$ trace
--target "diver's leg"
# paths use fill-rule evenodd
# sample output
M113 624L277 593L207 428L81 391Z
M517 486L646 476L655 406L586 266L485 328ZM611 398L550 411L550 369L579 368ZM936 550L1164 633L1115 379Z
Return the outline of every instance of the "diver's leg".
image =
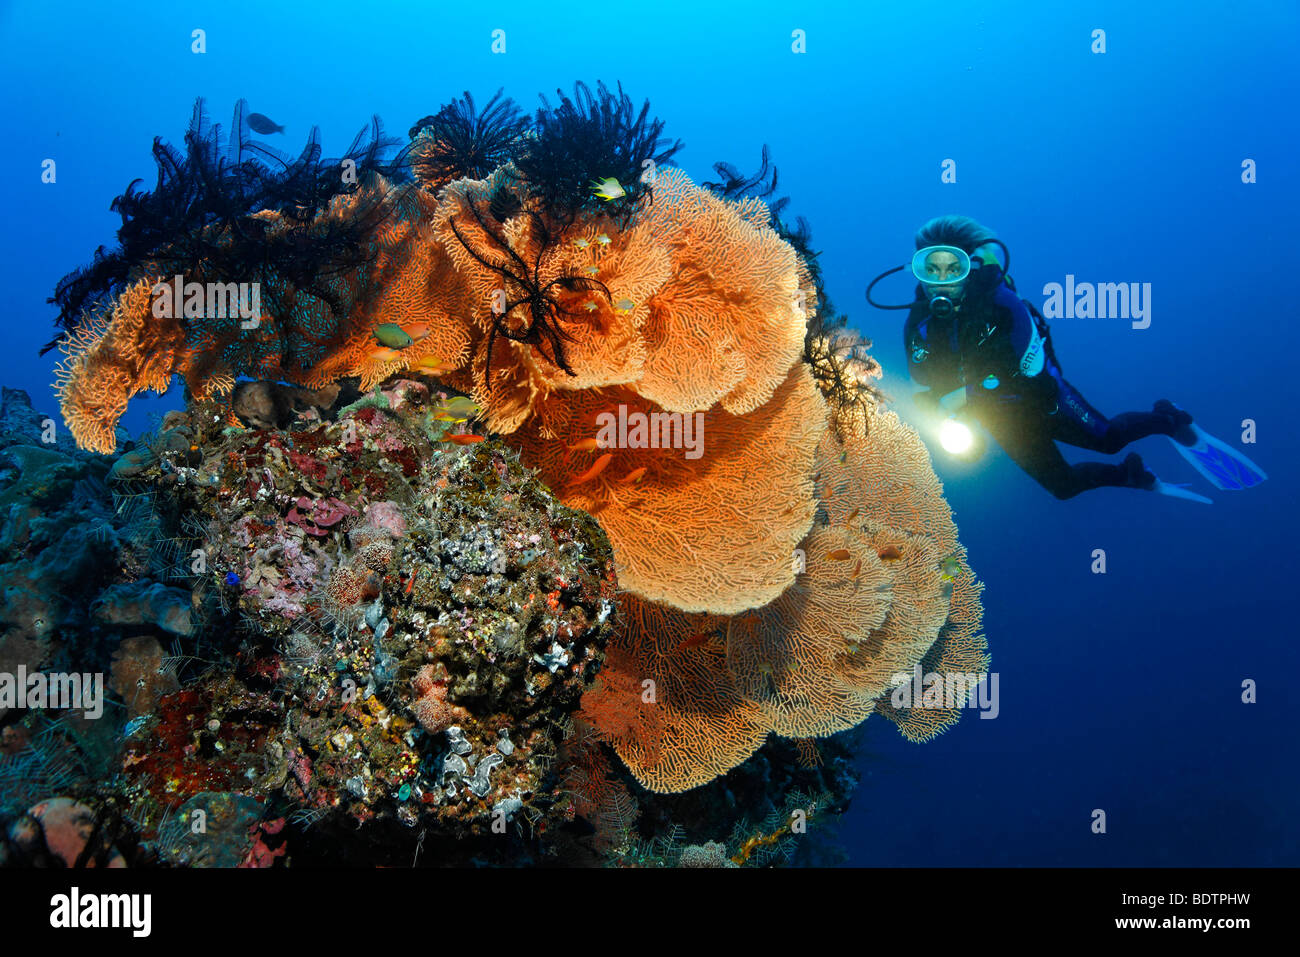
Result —
M1140 457L1134 454L1118 465L1098 462L1085 462L1072 465L1065 460L1052 437L1051 424L1035 416L997 414L981 415L981 421L1012 460L1058 499L1067 499L1090 489L1107 486L1149 488L1156 478L1144 469Z
M1184 425L1179 416L1171 411L1163 410L1159 402L1153 412L1125 412L1108 419L1090 405L1070 383L1058 377L1057 411L1051 416L1054 438L1069 444L1107 454L1116 453L1133 441L1152 435L1176 435ZM1188 422L1190 417L1183 413Z

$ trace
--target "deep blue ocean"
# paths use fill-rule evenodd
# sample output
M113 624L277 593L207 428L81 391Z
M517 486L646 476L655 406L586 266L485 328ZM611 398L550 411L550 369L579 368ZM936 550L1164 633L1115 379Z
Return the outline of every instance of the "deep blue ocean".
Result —
M0 6L0 87L5 91L0 176L10 191L0 243L4 263L3 384L28 390L38 409L53 413L52 355L37 352L55 334L50 296L58 279L115 239L110 201L138 176L153 185L152 137L180 144L197 96L224 125L240 97L287 128L278 144L295 154L316 124L328 156L341 154L374 113L395 136L466 89L483 104L500 86L528 111L576 81L619 83L686 145L675 159L698 183L722 160L753 171L767 144L792 216L807 217L831 298L873 345L896 410L912 416L899 314L870 309L862 293L873 276L910 258L914 230L933 215L962 212L993 228L1009 247L1020 293L1041 304L1043 285L1064 280L1151 283L1151 325L1143 330L1122 319L1055 319L1051 330L1067 379L1108 416L1173 398L1208 431L1235 444L1251 419L1258 441L1245 449L1272 477L1258 489L1213 491L1160 436L1136 444L1154 472L1214 497L1212 507L1131 490L1105 489L1057 502L995 447L975 464L959 464L931 446L973 568L984 584L984 623L1002 696L995 721L968 716L928 745L909 745L884 721L867 722L860 788L839 832L848 864L878 866L1300 865L1296 522L1295 351L1300 344L1294 227L1300 218L1295 47L1300 11L1295 3L1016 3L989 4L524 5L340 3L6 3ZM179 385L163 399L137 399L122 422L134 434L181 400ZM906 301L912 286L897 276L878 287L885 301ZM1093 549L1106 550L1107 574L1091 573ZM207 53L191 53L192 30L205 30ZM1093 809L1106 810L1107 833L1092 833ZM491 53L492 30L505 30L506 53ZM1241 702L1245 680L1257 683L1258 703ZM43 160L56 160L56 182L42 183ZM806 53L791 52L794 30L805 31ZM1105 53L1093 52L1095 30L1105 31ZM1253 161L1257 181L1243 183L1244 161ZM1069 448L1071 462L1099 456ZM957 181L941 181L950 159Z

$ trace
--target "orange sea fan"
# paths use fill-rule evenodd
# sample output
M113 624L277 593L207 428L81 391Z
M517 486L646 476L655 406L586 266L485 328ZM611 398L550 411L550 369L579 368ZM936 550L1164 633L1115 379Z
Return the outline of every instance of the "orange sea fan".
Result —
M813 468L820 497L818 521L800 543L800 555L785 554L801 570L792 584L764 606L729 616L690 612L627 594L610 654L621 677L610 681L594 720L637 779L652 790L679 791L704 783L748 757L771 732L794 738L826 736L856 725L877 710L899 724L901 733L915 741L934 735L960 717L960 709L894 711L888 699L896 675L916 667L980 672L988 666L980 625L979 586L965 562L951 514L920 438L895 415L872 406L822 411L843 420L845 440L828 428L822 433ZM633 692L645 678L670 689L656 726L648 723ZM614 485L609 506L596 512L606 528L617 529L622 514L632 512ZM611 463L601 475L622 471Z
M884 650L881 642L872 640L874 632L886 621L895 598L888 571L861 537L845 529L815 528L801 544L807 568L781 596L761 609L731 618L727 628L726 661L737 688L763 711L767 728L788 737L821 737L855 726L870 714L882 688L859 680L845 668L851 658L878 655ZM837 561L827 558L847 546L855 560ZM915 654L919 659L928 641Z
M703 632L725 627L725 617L705 614L691 614L629 595L620 598L620 625L607 651L602 691L583 696L583 711L642 785L657 792L679 792L704 784L744 761L760 747L768 734L761 711L734 686L721 647L694 639ZM636 719L627 718L629 708ZM622 700L610 700L619 693Z
M63 418L79 446L110 455L116 448L115 428L131 397L147 389L164 393L185 349L185 334L178 319L153 317L152 310L154 279L143 279L129 286L114 302L109 312L88 319L60 345L65 357L56 369L55 389Z
M503 278L499 273L483 265L466 247L466 243L490 262L509 262L509 255L478 221L471 207L477 207L487 223L494 228L500 227L501 238L517 252L526 254L527 250L520 241L519 232L526 226L519 216L501 223L494 218L492 199L498 196L510 197L510 211L516 212L526 198L513 165L505 164L484 180L461 179L448 184L438 193L436 206L430 218L432 235L452 261L457 272L468 286L467 316L484 332L491 328L494 294L503 287Z
M479 332L474 340L475 398L487 408L490 427L506 434L517 428L533 405L555 390L575 390L634 382L643 374L647 353L640 329L648 314L647 300L670 274L669 252L646 231L620 231L603 216L553 234L540 216L527 211L512 167L506 166L484 181L459 180L442 190L433 220L435 234L471 289L472 306L468 310ZM560 368L554 342L541 346L491 334L495 324L523 335L537 320L525 299L534 288L545 291L568 370ZM520 302L500 319L493 310L505 303ZM490 263L513 275L510 279Z
M416 189L404 193L395 214L376 236L377 256L364 273L353 280L347 296L353 305L337 335L339 344L320 362L302 374L285 373L287 377L309 388L320 388L344 376L359 375L362 391L367 391L392 373L416 366L423 357L438 359L450 369L468 364L475 325L468 314L471 308L469 287L442 246L434 238L428 219L434 214L434 200ZM385 322L405 327L423 326L428 332L389 360L374 355L379 346L372 331Z
M570 233L543 258L541 275L544 282L566 275L593 279L604 285L609 291L589 290L558 294L562 305L577 318L563 327L569 337L565 346L566 358L576 375L569 375L541 356L538 363L549 388L570 390L633 383L644 374L648 351L641 330L649 315L648 299L668 280L671 270L669 250L656 242L650 231L634 227L621 231L603 216Z
M566 358L575 374L566 373L534 347L497 336L491 358L492 380L488 382L487 334L476 334L473 382L468 385L477 401L487 409L487 421L492 430L508 435L520 426L542 399L558 391L570 391L631 383L643 374L647 351L639 329L647 314L646 298L668 277L668 256L666 250L646 244L646 232L617 233L609 222L598 221L583 228L542 257L540 276L543 283L563 275L593 278L607 285L609 295L599 290L554 291L557 301L575 318L563 324ZM523 249L531 248L531 231L523 220L515 220L510 232ZM602 236L610 240L606 246L597 241Z
M946 575L940 566L916 570L918 594L933 594L935 587L948 608L935 639L919 660L924 672L977 673L988 670L987 641L982 632L981 587L969 566L950 511L922 440L895 413L871 406L840 409L837 413L846 423L842 445L831 430L817 452L823 489L832 493L821 503L831 525L849 523L859 527L890 528L907 534L909 542L928 543L927 552L940 565L948 558L956 571ZM960 719L961 709L914 708L902 711L894 710L885 691L875 709L897 723L905 737L915 741L928 740ZM910 631L933 619L933 609L920 620L890 622L893 631ZM908 672L915 665L899 661L898 672ZM850 519L864 498L872 503ZM905 543L899 554L909 553Z
M640 213L638 225L671 251L673 275L650 300L650 314L643 328L650 357L635 390L669 411L700 411L720 402L725 410L739 415L753 410L768 400L802 350L808 317L799 309L798 257L795 250L762 221L756 199L744 204L730 203L693 184L681 170L660 171L654 189L654 202Z
M801 353L807 320L798 297L801 273L796 252L769 227L766 206L756 200L732 204L693 184L678 170L661 174L654 200L623 230L601 216L573 226L542 243L538 219L524 211L528 201L512 167L506 165L484 180L459 180L442 189L433 231L471 287L472 317L483 332L492 329L492 297L514 301L527 291L487 264L504 267L549 290L561 312L557 322L570 375L534 344L500 343L501 336L477 339L475 364L486 376L489 364L495 374L476 397L488 407L492 427L510 432L522 421L522 412L554 392L626 384L667 411L702 411L720 402L725 411L740 415L765 403ZM533 319L521 305L501 322L521 333ZM600 283L603 289L547 286L564 276Z
M569 454L568 446L598 434L598 415L618 419L621 406L628 422L667 425L670 416L625 387L556 394L539 405L539 414L516 433L514 445L565 503L594 513L611 540L622 588L687 611L738 612L770 602L794 580L790 555L811 524L813 454L826 428L826 406L803 365L797 365L761 412L737 416L716 408L689 418L693 427L700 422L698 458L686 458L688 449L623 447ZM607 451L612 459L591 481L569 484Z
M982 587L964 567L963 573L953 584L952 613L937 639L919 663L922 675L985 675L991 663L986 636L980 631L979 596ZM886 693L876 701L876 711L897 725L899 731L907 740L917 743L928 741L957 723L961 718L966 701L956 701L953 708L917 707L898 709L893 706L890 694Z

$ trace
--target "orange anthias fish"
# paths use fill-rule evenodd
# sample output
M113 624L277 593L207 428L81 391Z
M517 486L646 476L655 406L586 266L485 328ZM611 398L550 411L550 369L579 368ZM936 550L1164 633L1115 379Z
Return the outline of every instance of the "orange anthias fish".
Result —
M485 436L473 434L450 434L442 437L439 441L448 442L463 446L485 441Z
M828 552L825 557L830 560L839 561L845 561L853 556L849 549L842 548Z
M646 466L642 466L635 469L619 480L620 484L629 484L638 483L644 476L647 470Z
M896 546L890 545L879 551L877 556L884 561L896 561L902 559L902 551Z
M401 354L400 350L386 347L380 347L370 351L369 356L373 359L383 362L388 362L398 358Z
M846 528L857 516L860 512L860 508L854 508L851 512L847 517L845 521Z
M429 324L421 322L417 322L401 326L402 330L413 340L419 340L428 336L432 330Z
M714 632L701 632L692 635L683 640L676 646L675 651L680 651L701 646L714 636Z
M566 483L566 487L586 482L600 474L609 464L612 458L612 453L605 453L597 459L593 465L587 470L579 475L572 478Z
M448 362L435 356L430 355L422 357L414 362L411 367L412 369L427 371L434 374L456 370L459 367L454 363Z
M593 437L584 439L572 445L567 447L569 453L593 451L601 447L597 438Z

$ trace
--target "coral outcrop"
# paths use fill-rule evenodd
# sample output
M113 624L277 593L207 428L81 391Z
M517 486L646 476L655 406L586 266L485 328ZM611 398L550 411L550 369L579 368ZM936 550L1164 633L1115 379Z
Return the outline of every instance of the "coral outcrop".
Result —
M379 158L378 123L355 179L294 208L270 171L254 193L242 170L212 167L220 139L197 114L185 162L165 167L156 193L126 196L126 210L175 228L124 234L124 249L59 285L68 327L58 388L65 419L82 447L116 449L116 422L131 394L184 377L191 410L114 465L115 481L162 488L181 554L198 561L192 604L240 616L238 670L217 669L139 712L124 767L152 833L162 813L201 791L256 794L291 834L305 825L409 829L437 837L488 833L495 816L546 830L578 817L595 827L601 852L634 846L668 796L707 789L771 752L821 760L819 748L879 712L913 741L932 737L960 717L960 708L895 710L888 697L899 672L987 668L977 584L922 442L882 402L867 344L834 319L804 227L788 229L761 175L748 179L721 163L725 183L701 185L664 164L678 149L624 93L581 86L529 122L498 95L479 113L467 95L412 127L411 179ZM242 263L261 281L260 314L153 318L154 282L187 264L186 281L230 283ZM206 610L187 623L175 584L123 582L100 600L97 621L184 637L201 632ZM673 861L755 863L796 833L772 800L773 820L729 844L700 833ZM167 192L192 180L217 220L174 224ZM198 734L208 750L163 762L164 742ZM279 831L260 833L256 860L275 860ZM812 786L803 811L835 804ZM94 307L79 326L67 313L74 303ZM237 375L279 381L235 389ZM150 644L120 645L147 658Z

